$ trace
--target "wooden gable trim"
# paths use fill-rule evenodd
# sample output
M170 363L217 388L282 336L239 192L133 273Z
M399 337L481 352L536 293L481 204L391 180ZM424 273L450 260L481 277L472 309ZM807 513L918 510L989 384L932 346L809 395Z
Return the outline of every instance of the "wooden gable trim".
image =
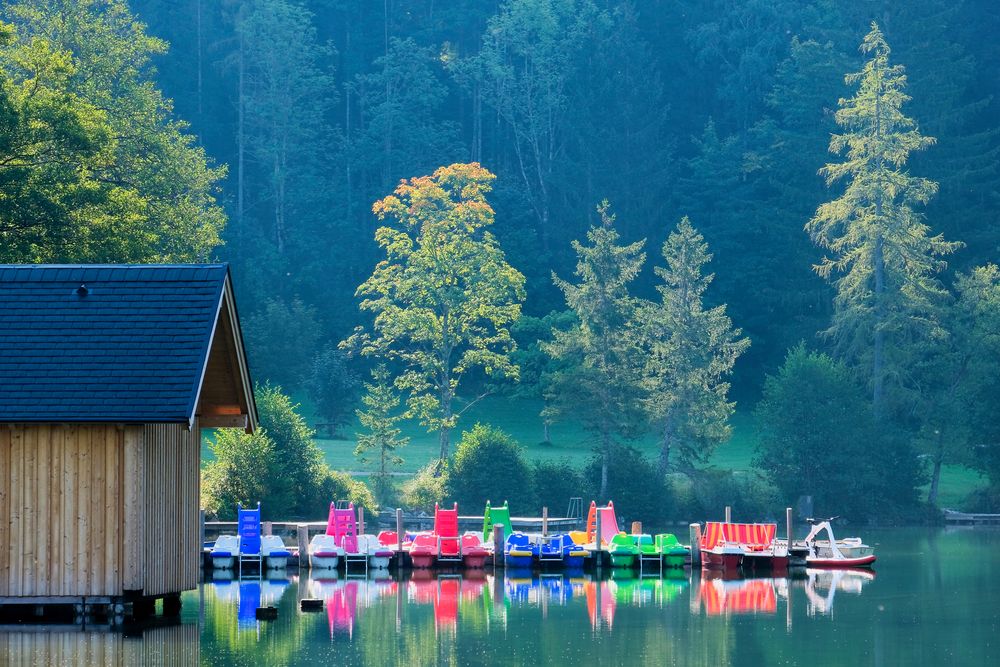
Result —
M193 426L195 418L199 418L199 426L203 428L228 427L240 427L251 433L258 427L258 420L252 385L230 277L227 273L220 296L219 304L204 361L194 404L189 417L189 428ZM236 395L234 404L204 406L202 410L201 402L210 360L220 336L219 342L224 342L229 355L228 362L233 371Z

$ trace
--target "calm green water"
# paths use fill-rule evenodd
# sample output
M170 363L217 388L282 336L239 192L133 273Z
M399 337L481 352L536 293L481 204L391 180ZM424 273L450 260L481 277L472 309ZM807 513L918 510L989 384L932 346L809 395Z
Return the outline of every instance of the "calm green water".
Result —
M863 532L867 541L878 546L875 573L811 571L791 578L707 579L698 571L661 579L523 576L466 578L444 577L375 580L351 579L206 583L201 591L185 594L181 630L173 629L166 640L153 630L142 639L125 640L126 650L141 642L146 656L213 665L533 665L612 664L735 665L1000 665L1000 530L934 531L911 529ZM257 622L252 611L262 602L279 607L278 621ZM322 597L326 603L323 612L305 613L297 610L300 597Z

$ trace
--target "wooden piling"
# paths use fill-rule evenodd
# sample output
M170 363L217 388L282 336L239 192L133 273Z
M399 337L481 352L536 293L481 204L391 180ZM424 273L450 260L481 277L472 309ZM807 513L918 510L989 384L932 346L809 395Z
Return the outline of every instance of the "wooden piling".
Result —
M504 529L504 524L493 524L493 555L494 567L504 567L505 563L504 538L503 539Z
M548 532L548 508L543 506L542 511L542 536L547 538Z
M201 549L204 549L206 533L205 530L205 526L206 510L202 508L199 515L199 544Z
M397 544L397 552L401 553L403 550L404 533L403 526L403 512L401 508L396 508L396 522Z
M693 567L699 564L701 560L700 553L700 524L696 523L691 523L689 526L689 534L691 561Z
M365 524L364 507L359 505L358 512L358 533L362 535L365 534Z
M631 535L638 535L642 534L642 521L633 521L631 525Z
M725 522L727 523L731 523L731 506L726 506L725 509Z
M788 543L789 555L793 546L793 515L792 508L788 507L786 510L786 532Z
M308 530L308 524L301 523L296 525L297 533L297 539L299 556L298 561L299 568L302 569L310 567L308 552L309 539Z
M262 535L269 536L273 534L273 522L269 521L264 521L262 528Z

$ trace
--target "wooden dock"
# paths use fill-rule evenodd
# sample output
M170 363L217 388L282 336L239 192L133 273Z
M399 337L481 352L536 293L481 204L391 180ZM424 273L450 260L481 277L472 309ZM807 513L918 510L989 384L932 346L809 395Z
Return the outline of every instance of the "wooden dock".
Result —
M943 513L946 524L951 525L982 526L1000 526L1000 514L982 513L967 513L946 509Z

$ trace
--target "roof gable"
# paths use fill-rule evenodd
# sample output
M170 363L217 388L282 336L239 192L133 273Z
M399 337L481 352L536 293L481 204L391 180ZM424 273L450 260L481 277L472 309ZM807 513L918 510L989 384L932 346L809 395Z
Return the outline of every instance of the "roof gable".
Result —
M189 423L193 420L211 345L224 300L231 301L227 264L197 265L0 265L0 421ZM242 351L237 322L235 338ZM241 402L252 405L252 395Z

